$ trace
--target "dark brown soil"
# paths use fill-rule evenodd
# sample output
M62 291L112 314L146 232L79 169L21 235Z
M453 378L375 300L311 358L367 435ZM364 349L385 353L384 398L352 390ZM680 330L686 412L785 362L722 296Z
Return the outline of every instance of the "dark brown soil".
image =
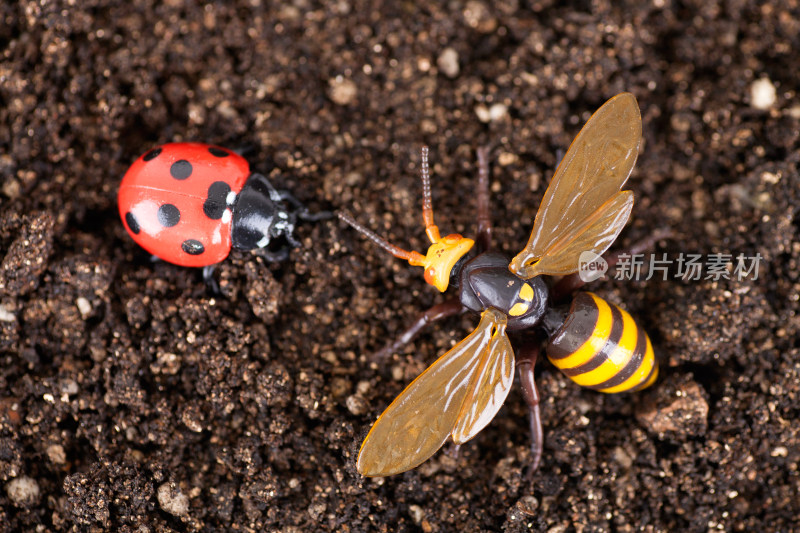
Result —
M164 531L800 531L800 325L799 153L800 147L800 6L796 0L711 2L505 2L453 2L421 8L407 2L130 2L3 1L0 10L0 531ZM368 356L403 329L417 311L442 300L409 265L389 257L335 220L299 226L302 244L286 263L270 264L253 255L234 253L216 272L223 294L214 297L197 270L156 263L126 235L116 210L116 188L129 163L151 146L174 140L199 140L245 150L251 163L316 210L345 208L401 246L425 247L417 172L420 144L431 145L435 207L442 231L474 232L475 147L490 144L496 245L511 255L521 250L555 162L593 109L621 90L635 93L642 109L646 142L629 185L637 197L633 218L614 248L621 249L661 228L674 231L657 251L763 255L759 279L602 281L591 289L629 309L650 333L664 373L656 387L638 395L605 396L577 387L545 361L537 370L547 439L542 466L530 481L524 475L530 458L526 410L517 386L488 429L456 452L448 446L416 471L386 479L362 479L354 469L355 452L371 423L411 378L477 324L471 315L436 325L386 364L369 363ZM765 107L751 91L761 78L777 92Z

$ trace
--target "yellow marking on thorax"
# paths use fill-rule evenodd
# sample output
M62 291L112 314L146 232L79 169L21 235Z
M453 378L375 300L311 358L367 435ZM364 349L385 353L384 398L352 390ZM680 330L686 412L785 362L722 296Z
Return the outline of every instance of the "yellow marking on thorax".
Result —
M509 311L509 316L520 316L527 312L534 295L534 292L531 286L527 283L524 282L518 293L518 298L523 301L514 304Z
M519 303L514 304L509 311L509 315L514 317L523 315L529 308L529 304L525 303L517 302Z
M528 283L524 283L522 287L519 292L519 297L523 300L528 302L532 301L534 294L532 287Z

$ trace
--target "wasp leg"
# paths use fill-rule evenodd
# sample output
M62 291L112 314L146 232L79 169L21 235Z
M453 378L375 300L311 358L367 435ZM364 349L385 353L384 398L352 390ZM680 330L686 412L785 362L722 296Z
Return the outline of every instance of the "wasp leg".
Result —
M646 238L636 243L629 249L607 254L603 258L608 265L609 270L615 266L623 255L629 257L634 255L641 254L645 251L654 247L655 243L660 240L671 237L673 232L669 229L662 229L656 231ZM586 282L580 279L578 272L562 277L553 287L550 294L552 301L558 301L570 294L581 288Z
M562 148L555 150L556 159L556 163L554 168L556 168L557 169L566 154L566 151Z
M454 460L458 458L460 453L461 446L460 444L456 444L451 442L451 446L447 448L445 452L447 456Z
M424 327L433 322L462 313L466 310L458 298L451 298L432 307L419 315L412 325L408 328L394 341L372 355L372 360L380 360L388 357L413 340Z
M534 378L534 369L539 353L539 343L532 339L518 351L517 368L525 401L529 408L529 416L531 435L531 444L532 460L528 473L529 477L537 470L541 460L543 449L544 436L539 404L540 401Z
M477 204L477 220L478 224L477 235L477 247L478 253L486 252L491 248L492 229L489 204L489 148L484 146L477 149L478 169Z

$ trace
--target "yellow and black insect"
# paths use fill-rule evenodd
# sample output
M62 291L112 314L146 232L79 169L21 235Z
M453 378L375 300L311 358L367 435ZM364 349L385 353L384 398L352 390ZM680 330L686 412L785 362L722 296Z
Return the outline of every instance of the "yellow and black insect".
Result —
M468 310L482 315L478 327L417 377L378 418L363 443L357 461L357 469L364 476L384 476L404 472L424 462L450 438L458 445L471 439L491 421L509 393L516 365L530 412L534 471L542 455L543 435L533 370L543 336L547 338L546 355L560 370L577 384L607 393L641 390L657 380L658 368L648 336L627 312L589 292L576 293L569 308L556 305L560 297L581 285L575 275L582 253L603 254L617 237L629 218L633 203L632 191L620 191L635 164L641 138L641 116L634 96L625 92L610 99L589 119L568 150L545 193L525 249L510 261L502 255L489 250L491 231L488 202L488 153L479 149L478 222L478 243L455 233L442 238L433 218L426 148L422 151L423 218L431 245L426 255L394 246L356 222L345 212L338 216L391 254L425 268L425 281L442 291L455 284L459 295L424 312L406 332L376 355L387 355L410 341L427 323ZM566 276L550 288L540 276ZM514 337L518 355L512 348L509 331Z

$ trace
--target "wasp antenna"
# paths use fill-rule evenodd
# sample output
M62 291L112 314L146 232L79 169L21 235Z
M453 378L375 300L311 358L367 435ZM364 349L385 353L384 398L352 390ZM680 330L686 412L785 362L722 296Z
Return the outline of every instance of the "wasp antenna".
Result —
M434 221L434 217L432 205L432 197L430 183L430 172L428 160L428 154L429 150L427 146L421 147L421 175L423 190L423 220L426 228L426 232L431 242L434 243L438 242L440 238L439 230Z
M423 195L422 202L423 200L423 217L426 227L434 225L434 221L432 203L432 198L430 183L430 173L428 159L429 149L426 145L421 148L421 166L420 173L422 181Z
M408 261L413 265L423 265L426 257L415 251L408 251L390 243L375 233L359 223L346 211L338 211L337 217L352 227L367 238L394 256Z

